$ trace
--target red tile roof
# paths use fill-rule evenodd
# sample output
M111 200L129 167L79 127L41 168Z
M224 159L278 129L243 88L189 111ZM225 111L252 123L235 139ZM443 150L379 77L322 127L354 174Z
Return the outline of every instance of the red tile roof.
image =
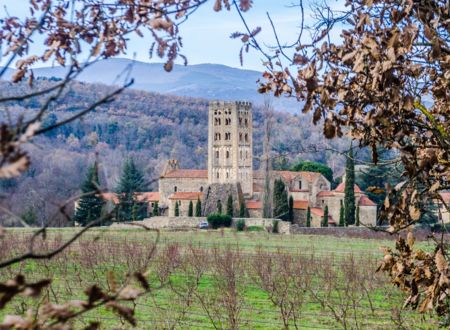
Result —
M140 193L137 193L136 196L138 201L143 201L154 202L159 201L160 197L160 196L159 192L144 192Z
M207 170L203 170L183 169L178 169L171 171L163 175L161 175L161 178L196 178L207 179L208 177L208 172Z
M376 206L377 204L371 200L370 199L370 198L365 195L362 195L359 201L359 205L362 206Z
M250 200L245 202L246 204L246 208L249 209L262 209L262 201Z
M441 192L440 194L444 200L445 201L450 201L450 192Z
M323 217L324 215L324 210L323 210L320 208L311 208L310 210L312 214Z
M303 177L301 178L305 178L309 181L312 182L321 175L320 173L304 171L297 172L295 171L275 171L271 172L275 175L279 175L280 176L287 181L291 181L295 178L299 176ZM254 175L255 178L263 179L265 177L264 176L263 172L259 171L255 171L253 175Z
M324 210L320 208L311 208L310 210L312 214L322 217L324 216ZM335 222L330 214L328 214L328 223L331 224L335 224Z
M112 201L114 204L118 204L119 202L119 201L118 197L116 193L108 192L104 193L102 193L101 196L104 200L108 201Z
M310 203L306 200L294 200L294 206L293 204L294 209L307 209L307 208L309 204Z
M136 193L136 198L138 201L142 201L153 202L159 201L159 192L139 192L141 193ZM101 193L102 198L108 201L112 201L115 205L119 203L119 199L117 194L112 192Z
M320 197L327 197L334 196L334 192L330 191L322 191L318 193L317 196Z
M343 193L345 190L345 182L344 184L343 182L339 184L334 191L336 192ZM358 185L355 184L354 187L354 192L356 193L360 193L362 192Z
M169 196L169 199L172 200L196 200L200 198L201 199L203 195L203 193L201 192L177 192Z

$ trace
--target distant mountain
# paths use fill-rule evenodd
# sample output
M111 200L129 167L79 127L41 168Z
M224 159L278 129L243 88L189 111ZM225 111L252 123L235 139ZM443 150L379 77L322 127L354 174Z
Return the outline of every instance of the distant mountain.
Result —
M147 63L123 59L108 59L94 64L88 68L80 75L78 80L92 83L117 84L124 80L118 76L127 66L131 66L131 76L136 80L132 88L141 90L175 95L209 99L234 100L246 100L258 104L262 104L265 97L257 92L257 80L262 77L262 72L239 69L217 64L175 65L171 73L165 72L161 63ZM67 70L59 66L55 67L39 68L34 70L35 76L51 77L52 76L62 78ZM292 100L284 99L276 99L273 103L277 110L291 111L299 108L298 103Z

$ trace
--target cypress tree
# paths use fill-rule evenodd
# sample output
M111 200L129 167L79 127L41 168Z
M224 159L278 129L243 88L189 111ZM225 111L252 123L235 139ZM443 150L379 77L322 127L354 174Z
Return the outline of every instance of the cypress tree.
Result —
M326 204L324 211L323 222L322 226L324 227L328 227L328 217L329 219L328 211L328 207Z
M344 209L344 217L346 225L351 225L355 224L355 199L354 188L355 182L354 163L352 146L351 145L349 150L346 163L345 182L345 186Z
M220 200L218 200L217 203L217 210L218 214L222 214L222 204Z
M359 210L360 212L359 204L356 208L356 214L355 219L356 217L355 224L356 226L360 226L360 219Z
M343 202L341 199L340 203L340 207L339 220L339 225L340 227L344 227L345 226L344 213L344 209Z
M245 203L243 200L240 204L239 217L242 218L246 218L247 216L247 212L246 208Z
M83 226L88 224L93 221L100 219L102 211L103 206L105 203L102 197L98 195L99 189L99 182L97 165L96 163L88 169L85 181L81 185L81 191L83 195L79 200L78 205L75 211L74 220Z
M130 158L125 161L123 168L122 173L118 186L116 190L118 195L119 200L118 213L118 221L130 221L133 217L132 212L134 204L137 203L135 196L135 192L141 192L145 190L145 181L143 173L138 169L132 158Z
M140 205L137 203L133 203L131 212L132 214L132 220L134 221L139 220L140 216L139 217L140 209Z
M193 204L192 199L189 203L188 214L189 217L193 217Z
M158 202L155 202L153 206L152 215L155 216L159 216L159 207Z
M289 205L288 219L292 224L294 220L294 202L292 194L289 198L289 200L288 207Z
M233 217L233 212L234 214L233 207L233 199L231 194L229 194L227 201L227 210L226 214L230 216L231 217Z
M309 206L307 207L306 220L306 227L311 227L311 210Z
M175 217L178 217L179 215L179 204L177 200L175 203L175 208L174 213L175 211Z
M280 179L276 179L274 185L274 193L273 200L274 210L273 214L274 218L276 218L284 220L288 219L289 213L288 197L284 182Z
M202 212L201 210L202 206L201 205L201 201L199 197L196 203L196 207L195 214L196 217L201 217Z

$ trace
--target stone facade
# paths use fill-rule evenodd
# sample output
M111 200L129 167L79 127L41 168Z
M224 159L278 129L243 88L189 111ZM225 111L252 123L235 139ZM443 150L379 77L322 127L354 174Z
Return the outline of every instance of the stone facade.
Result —
M251 103L247 102L231 102L215 101L209 103L208 126L208 180L210 184L217 183L229 183L233 184L240 183L244 194L252 195L253 178L252 129L252 118Z
M203 200L203 204L202 213L205 215L218 212L218 203L220 202L222 206L222 212L226 213L227 208L228 196L232 195L233 203L233 214L238 216L240 207L240 201L243 201L243 194L239 183L231 184L232 183L225 184L213 183L208 186L205 192Z

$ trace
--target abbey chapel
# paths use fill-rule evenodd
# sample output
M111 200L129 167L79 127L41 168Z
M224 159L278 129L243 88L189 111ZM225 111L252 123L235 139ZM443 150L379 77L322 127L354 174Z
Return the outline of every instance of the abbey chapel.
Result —
M159 193L152 193L149 202L157 202L163 214L174 217L175 203L178 203L180 215L187 215L190 201L195 204L197 200L201 200L204 214L216 211L218 203L226 204L226 199L229 194L233 195L234 207L238 211L240 202L245 204L249 217L262 217L262 195L266 174L261 171L253 169L252 106L247 102L235 102L213 101L209 103L208 122L208 156L207 169L202 170L194 169L184 169L177 160L169 160L159 180ZM326 204L329 209L329 225L337 224L339 220L340 204L344 197L344 183L332 191L330 182L320 173L310 172L272 171L269 180L282 179L288 190L288 195L293 197L294 203L294 221L302 225L306 220L306 209L310 207L312 219L311 226L320 226ZM360 219L361 224L376 225L377 206L355 185L355 191L356 205L359 205Z

